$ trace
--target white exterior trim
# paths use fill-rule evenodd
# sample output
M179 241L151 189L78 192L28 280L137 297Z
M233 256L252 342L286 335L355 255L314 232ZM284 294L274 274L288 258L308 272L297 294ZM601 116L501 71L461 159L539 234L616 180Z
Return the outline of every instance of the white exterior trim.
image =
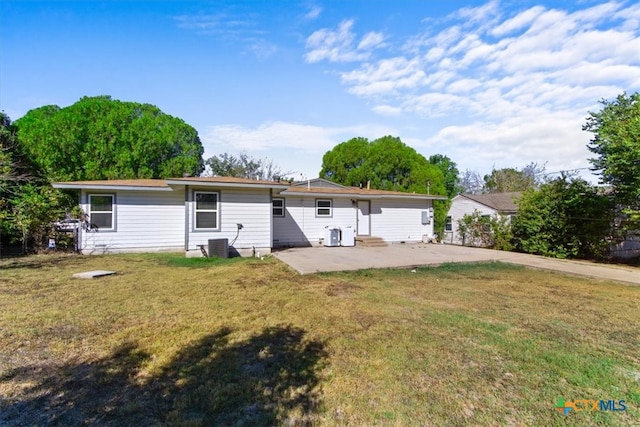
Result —
M93 214L102 214L110 212L111 214L111 228L97 228L103 232L117 232L117 199L115 193L106 193L92 192L87 194L87 202L88 210L86 211L89 218L90 228L94 226L93 218ZM111 211L93 211L91 208L91 203L92 197L111 197Z
M194 219L192 223L193 227L191 231L196 232L204 232L219 231L221 226L220 221L220 209L221 205L220 200L220 191L193 191L193 199L194 201L192 205L193 210L192 214ZM197 214L200 212L215 212L216 221L216 227L210 228L205 228L197 227ZM212 194L216 195L216 209L198 209L196 200L198 194Z

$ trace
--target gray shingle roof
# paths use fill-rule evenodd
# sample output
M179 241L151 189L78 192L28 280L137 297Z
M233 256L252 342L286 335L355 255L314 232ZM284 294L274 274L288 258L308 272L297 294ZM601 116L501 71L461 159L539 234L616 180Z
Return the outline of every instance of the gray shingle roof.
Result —
M473 194L462 194L462 196L501 212L518 212L518 207L514 202L522 196L522 192L509 192L507 193L503 193L481 194L477 195Z

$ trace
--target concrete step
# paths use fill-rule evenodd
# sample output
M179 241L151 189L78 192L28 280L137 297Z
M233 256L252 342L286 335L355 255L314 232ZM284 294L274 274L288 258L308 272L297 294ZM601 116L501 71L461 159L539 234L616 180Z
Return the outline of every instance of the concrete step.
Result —
M381 238L373 236L356 236L356 245L363 247L384 247L388 246L386 242Z

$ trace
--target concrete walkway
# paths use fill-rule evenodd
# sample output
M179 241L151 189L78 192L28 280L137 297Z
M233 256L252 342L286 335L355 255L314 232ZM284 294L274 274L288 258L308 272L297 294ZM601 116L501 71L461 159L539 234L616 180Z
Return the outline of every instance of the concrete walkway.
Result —
M434 266L450 262L469 262L500 261L534 268L550 270L600 279L624 282L630 284L640 285L640 269L626 266L611 266L581 261L561 260L532 255L477 248L437 244L395 244L385 247L324 247L294 248L273 252L275 256L302 274L321 272L356 270L371 268L409 268L421 266Z

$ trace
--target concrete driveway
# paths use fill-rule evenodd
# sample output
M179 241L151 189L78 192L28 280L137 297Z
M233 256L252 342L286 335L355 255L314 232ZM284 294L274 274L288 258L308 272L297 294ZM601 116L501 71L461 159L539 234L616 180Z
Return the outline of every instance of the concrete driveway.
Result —
M498 261L554 271L606 280L611 280L640 285L640 269L626 266L610 266L582 261L561 260L532 255L486 249L437 244L396 244L385 247L322 247L296 248L274 251L273 255L289 265L301 274L322 272L356 270L372 268L409 268L429 265L434 266L450 262L471 262Z

